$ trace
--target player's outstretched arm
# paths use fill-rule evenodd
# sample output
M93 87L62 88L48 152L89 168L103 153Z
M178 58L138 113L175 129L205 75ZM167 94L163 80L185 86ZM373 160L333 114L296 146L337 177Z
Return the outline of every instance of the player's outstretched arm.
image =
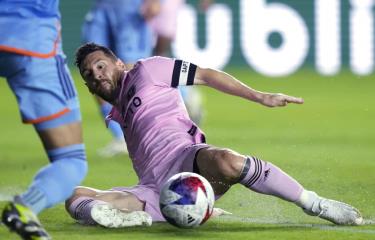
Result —
M271 93L261 92L251 88L235 78L229 74L221 71L207 68L203 68L197 67L195 79L195 84L200 84L209 86L218 90L232 95L241 97L247 99L251 101L257 102L265 106L272 107L286 106L289 103L303 104L303 99L279 93Z

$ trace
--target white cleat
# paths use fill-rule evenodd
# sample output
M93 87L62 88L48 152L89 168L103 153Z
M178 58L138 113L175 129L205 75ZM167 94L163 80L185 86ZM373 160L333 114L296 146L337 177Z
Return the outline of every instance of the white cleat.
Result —
M141 211L125 212L116 208L115 208L108 204L97 204L92 207L91 211L91 215L92 219L100 225L109 228L120 228L124 227L143 226L152 226L152 218L147 212Z
M128 154L128 152L126 144L124 139L113 139L111 142L104 147L98 150L98 155L102 156L100 157L105 157L107 158L112 157L117 155L121 155Z
M305 213L313 216L317 216L338 225L363 225L364 221L362 217L360 212L355 208L345 203L329 199L319 197L318 196L319 200L314 202L311 210L304 209Z

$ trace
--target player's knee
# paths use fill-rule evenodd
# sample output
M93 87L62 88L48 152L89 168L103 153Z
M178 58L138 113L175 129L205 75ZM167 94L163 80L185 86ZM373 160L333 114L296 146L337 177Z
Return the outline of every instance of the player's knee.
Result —
M97 193L97 192L93 190L83 186L77 186L76 188L75 186L73 193L71 197L76 197L74 198L83 197L92 197L96 195Z
M214 157L214 161L216 162L217 168L220 174L226 180L231 182L235 182L238 178L239 175L242 168L244 158L240 155L229 149L220 149L215 152Z
M97 192L86 187L80 186L76 186L78 187L75 187L72 194L65 202L65 208L68 210L71 204L77 199L81 197L90 197L95 196Z

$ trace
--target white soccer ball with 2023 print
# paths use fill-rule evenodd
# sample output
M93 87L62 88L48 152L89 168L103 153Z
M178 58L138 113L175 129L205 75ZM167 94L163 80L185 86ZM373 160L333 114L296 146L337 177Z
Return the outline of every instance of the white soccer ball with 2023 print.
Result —
M189 172L182 172L184 173L179 173L171 177L164 185L161 190L159 203L161 212L166 220L172 225L183 228L190 228L200 226L209 219L213 211L214 203L215 199L212 187L208 181L203 177L197 174Z

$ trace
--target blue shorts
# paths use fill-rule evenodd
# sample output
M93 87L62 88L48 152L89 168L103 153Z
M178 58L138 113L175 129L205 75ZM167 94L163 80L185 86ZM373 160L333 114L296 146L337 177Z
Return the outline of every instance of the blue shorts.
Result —
M138 59L151 56L152 53L153 41L151 29L147 23L139 13L142 1L128 0L117 0L113 1L98 1L92 10L86 15L84 24L82 29L83 41L86 42L94 42L98 44L103 45L109 48L123 61L130 63L135 63Z
M5 52L0 52L0 76L6 78L9 85L16 97L23 122L34 124L38 130L52 128L74 122L81 121L78 96L73 81L65 61L65 57L60 49L61 53L46 59L21 55Z

